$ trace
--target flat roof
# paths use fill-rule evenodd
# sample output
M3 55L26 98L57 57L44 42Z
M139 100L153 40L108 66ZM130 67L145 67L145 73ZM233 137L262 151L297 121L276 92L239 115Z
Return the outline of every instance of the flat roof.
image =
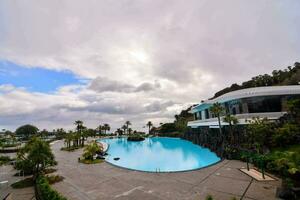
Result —
M218 97L210 100L207 100L198 105L191 109L194 110L201 110L205 109L211 105L212 104L217 102L221 103L226 102L232 100L250 97L261 96L283 95L291 95L300 94L300 85L291 85L287 86L276 86L256 87L238 90L230 92L229 92Z

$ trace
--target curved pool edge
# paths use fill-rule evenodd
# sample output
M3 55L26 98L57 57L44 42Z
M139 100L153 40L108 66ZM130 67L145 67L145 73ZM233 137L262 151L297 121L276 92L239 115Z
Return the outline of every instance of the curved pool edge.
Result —
M114 167L130 171L133 171L147 173L151 173L155 174L162 173L180 173L196 171L210 167L211 167L220 163L227 159L217 156L215 152L212 151L208 148L211 153L215 154L219 159L219 160L215 162L205 166L191 169L187 169L172 171L150 171L139 169L130 168L128 167L119 165L107 160L107 159L104 160L106 163ZM196 144L190 141L183 138L177 137L159 137L155 136L157 137L149 137L152 138L165 138L181 140L188 142L194 145L198 146L202 148L206 148L204 147ZM105 138L100 138L96 141L98 142L107 144L107 146L106 153L108 150L110 146L107 142L100 141L102 140L105 139L115 139L128 138L125 136L121 137Z
M225 160L224 158L220 158L220 160L216 162L206 166L198 168L186 170L172 171L161 171L157 172L151 171L146 171L134 169L128 168L122 166L116 165L110 162L105 159L104 161L108 164L114 167L126 170L138 172L149 173L153 174L164 173L170 173L168 174L175 173L182 173L187 172L198 171L206 168L211 167L224 161Z

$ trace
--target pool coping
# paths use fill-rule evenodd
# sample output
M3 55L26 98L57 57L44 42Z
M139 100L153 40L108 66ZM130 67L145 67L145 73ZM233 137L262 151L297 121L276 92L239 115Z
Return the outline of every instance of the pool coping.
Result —
M220 158L220 160L216 162L206 166L198 168L186 170L174 171L156 171L158 172L150 171L146 171L134 169L128 168L121 166L119 166L110 162L105 159L104 161L108 164L112 166L127 170L132 171L148 173L154 174L163 173L178 173L187 172L196 171L210 167L219 163L225 160L224 158ZM109 148L109 144L107 144L108 146L105 152L107 152ZM181 138L177 138L175 139L179 139L187 141L189 141ZM174 137L163 137L166 138L176 138ZM200 147L202 146L198 145L196 146L200 146Z

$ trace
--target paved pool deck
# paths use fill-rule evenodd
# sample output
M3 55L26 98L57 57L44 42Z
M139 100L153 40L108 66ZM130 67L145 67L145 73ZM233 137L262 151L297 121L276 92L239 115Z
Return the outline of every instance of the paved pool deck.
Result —
M225 160L214 165L203 169L188 172L168 173L148 173L122 169L105 162L99 164L89 165L78 163L78 158L82 153L82 149L71 152L59 151L63 144L62 140L53 144L52 147L58 162L57 173L65 177L64 181L54 184L53 187L69 199L80 200L92 200L96 199L105 200L109 200L113 199L118 200L204 200L208 194L212 195L216 200L230 200L233 196L237 199L252 200L271 200L275 199L276 187L280 185L280 181L259 182L242 173L239 169L247 166L243 162L231 160Z

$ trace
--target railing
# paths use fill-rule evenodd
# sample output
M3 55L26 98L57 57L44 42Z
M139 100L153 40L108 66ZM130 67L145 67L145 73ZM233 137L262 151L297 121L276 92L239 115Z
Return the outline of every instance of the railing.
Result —
M251 113L239 114L233 115L239 120L243 120L242 123L243 123L247 120L251 120L251 119L256 117L263 118L267 118L271 120L274 120L279 118L283 116L287 112L270 112L268 113ZM202 124L208 124L209 126L209 122L216 123L218 120L218 118L208 118L210 119L198 120L188 122L188 126L194 126L198 125L198 126ZM223 122L224 115L223 117L222 115L221 119L222 125L228 125L228 123Z

